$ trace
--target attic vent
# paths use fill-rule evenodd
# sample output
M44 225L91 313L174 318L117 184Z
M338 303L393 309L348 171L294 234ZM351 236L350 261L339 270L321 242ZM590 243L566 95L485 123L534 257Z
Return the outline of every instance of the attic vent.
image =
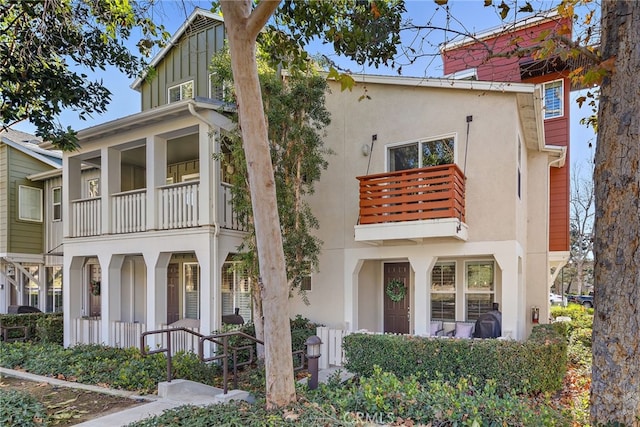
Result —
M215 26L218 22L218 21L208 18L201 16L197 16L194 20L185 31L185 35L188 37L198 33L208 28Z

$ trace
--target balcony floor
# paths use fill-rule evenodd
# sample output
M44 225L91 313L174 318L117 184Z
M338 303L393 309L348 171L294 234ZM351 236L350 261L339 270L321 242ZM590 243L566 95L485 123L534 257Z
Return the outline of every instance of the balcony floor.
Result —
M421 242L425 239L436 238L454 238L463 241L468 240L468 228L466 223L462 222L455 218L447 218L443 219L421 220L415 221L395 222L361 225L355 225L355 241L379 245L388 240L408 240Z

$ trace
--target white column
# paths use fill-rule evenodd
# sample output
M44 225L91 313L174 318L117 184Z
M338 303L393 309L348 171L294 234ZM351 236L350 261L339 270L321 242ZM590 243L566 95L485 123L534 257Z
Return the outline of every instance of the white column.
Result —
M523 313L519 313L521 284L519 283L518 264L518 252L517 248L512 247L507 250L504 248L495 254L496 260L501 270L501 275L502 297L500 305L500 309L502 313L502 335L516 339L524 339L523 330L524 319L518 318L527 314L528 310Z
M7 265L0 257L0 313L7 313L8 309L9 290L11 285L7 279L6 266Z
M46 312L47 287L46 269L43 263L38 266L38 279L39 299L38 297L39 303L39 308L42 312Z
M410 264L414 272L414 305L413 316L414 334L419 335L430 335L430 320L431 316L430 309L430 273L436 260L436 257L409 257Z
M218 193L218 188L217 184L219 180L216 167L217 162L214 161L213 156L215 152L215 143L214 130L204 123L200 123L198 136L199 140L199 172L200 176L199 189L199 225L207 225L215 223L216 219L215 211L217 204L213 196Z
M344 269L344 315L345 329L349 331L354 331L358 329L358 299L359 273L364 263L364 260L355 258L351 258L347 255L345 258Z
M111 223L112 223L111 210L111 194L121 192L121 152L115 149L107 147L101 150L101 172L100 183L101 205L101 234L110 234L112 230Z
M158 329L160 325L167 323L167 273L168 267L171 257L171 253L145 252L143 255L146 266L147 273L146 300L146 330L149 331ZM161 342L161 336L157 335L149 335L146 342L149 348L155 348L157 344Z
M121 271L125 256L123 255L100 255L98 256L101 267L101 335L103 343L110 345L114 345L113 339L111 332L111 322L121 320Z
M62 212L63 234L64 237L70 237L72 234L72 228L74 223L73 212L71 208L71 201L81 197L81 160L77 157L72 157L65 154L63 158L63 173L62 178L63 182L62 201Z
M166 154L167 140L156 136L151 136L146 138L146 171L147 193L147 210L146 214L147 230L153 230L158 229L158 187L166 184L167 160Z
M68 347L76 343L77 337L73 336L75 320L83 315L83 305L84 301L83 288L83 269L85 262L85 258L81 257L68 255L64 257L63 266L63 291L62 295L63 301L63 318L64 346Z

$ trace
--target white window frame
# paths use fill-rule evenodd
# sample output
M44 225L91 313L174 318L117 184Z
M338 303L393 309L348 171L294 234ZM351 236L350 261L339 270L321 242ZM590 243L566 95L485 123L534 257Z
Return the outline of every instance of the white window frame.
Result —
M168 103L178 102L186 99L185 88L189 85L191 85L191 94L190 98L193 98L194 94L194 80L190 80L171 86L167 90L167 99ZM177 88L179 91L179 99L175 100L171 100L171 94L172 90Z
M201 313L201 300L200 296L201 288L201 277L200 267L197 262L185 262L182 266L183 300L183 310L184 318L187 318L187 292L191 293L195 293L197 301L197 308L196 319L200 319ZM191 290L187 290L187 267L192 268L191 267L195 266L197 275L196 288Z
M496 264L495 260L489 259L474 259L472 260L465 260L464 265L464 290L463 301L464 317L465 321L469 321L467 301L467 295L472 294L476 295L481 294L492 295L491 302L495 302L497 292L496 273ZM492 281L493 285L493 289L489 291L483 290L471 290L469 287L468 266L472 264L492 264L493 276Z
M453 260L439 260L435 264L430 273L430 285L429 289L430 295L430 303L431 319L435 319L433 311L431 310L433 302L431 295L435 294L454 295L454 319L445 319L445 321L454 321L457 319L458 303L458 278L457 280L458 272L458 265L457 261ZM433 289L433 270L440 265L452 265L454 273L454 289L451 291L441 291ZM438 318L437 320L443 320Z
M458 152L458 142L457 133L454 132L425 138L387 144L385 146L385 165L387 172L391 172L391 167L390 162L391 158L390 153L392 149L405 146L416 145L418 152L418 168L424 167L422 164L422 144L435 141L453 138L454 152L453 164L457 164Z
M22 221L36 222L43 223L43 202L42 198L43 190L39 188L23 185L19 185L18 193L18 219ZM28 192L37 193L38 206L33 207L29 207L28 211L34 210L38 211L38 217L27 216L27 212L24 212L28 209L23 209L23 200L27 201L26 200ZM29 198L28 202L32 202L31 198Z
M58 186L52 188L51 197L51 207L52 205L51 217L53 222L58 222L62 220L62 187ZM55 197L56 192L59 192L59 200L60 201L56 202L56 195ZM56 217L56 207L58 207L58 217Z
M230 294L232 302L231 312L229 312L227 306L227 312L225 312L225 308L221 306L223 315L233 314L235 308L240 308L242 312L240 313L243 317L244 321L248 322L252 321L252 307L248 312L241 307L238 298L240 293L249 295L249 301L251 301L251 280L247 275L236 268L239 263L238 261L226 261L223 265L224 270L223 275L226 273L231 273L232 275L231 279L233 283L233 289L231 289L224 287L225 283L224 276L221 288L221 294ZM238 288L243 285L243 288Z
M564 79L559 79L543 83L543 92L544 114L544 120L558 118L564 116ZM547 109L547 87L560 83L558 97L560 105L558 109Z
M214 87L212 79L215 74L216 76L216 73L214 72L209 74L208 94L210 99L218 99L222 101L226 98L227 93L228 89L229 89L227 84L223 82L222 89L222 98L218 98L214 96Z

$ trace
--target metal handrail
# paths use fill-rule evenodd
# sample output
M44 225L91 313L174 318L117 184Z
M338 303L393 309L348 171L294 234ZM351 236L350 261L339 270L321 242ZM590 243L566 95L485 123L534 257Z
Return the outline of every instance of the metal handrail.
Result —
M228 394L229 357L232 357L233 365L233 379L234 389L238 387L237 372L239 367L254 364L254 344L237 347L230 346L228 341L230 337L239 337L248 339L254 343L264 345L264 342L250 335L240 331L234 331L210 335L206 336L185 327L180 327L143 332L141 335L140 349L143 356L159 353L167 353L167 382L171 382L172 377L171 332L183 331L191 334L199 338L198 349L198 357L203 362L207 362L216 361L222 359L223 371L223 393ZM166 334L166 348L160 348L155 350L147 351L145 338L149 335L155 334ZM222 353L218 353L216 356L204 357L204 344L207 341L222 347ZM294 367L294 372L304 369L305 364L306 354L304 350L292 351L292 356L301 355L301 361L300 365ZM242 362L237 361L238 351L249 350L249 360Z
M140 340L140 350L143 356L145 356L160 353L167 353L167 382L171 382L172 378L172 361L171 334L172 332L183 331L198 337L199 338L203 337L203 335L190 329L183 327L179 327L177 328L172 328L157 330L142 332ZM147 351L146 346L146 337L149 335L155 335L157 334L166 334L166 348L159 348L155 350Z

